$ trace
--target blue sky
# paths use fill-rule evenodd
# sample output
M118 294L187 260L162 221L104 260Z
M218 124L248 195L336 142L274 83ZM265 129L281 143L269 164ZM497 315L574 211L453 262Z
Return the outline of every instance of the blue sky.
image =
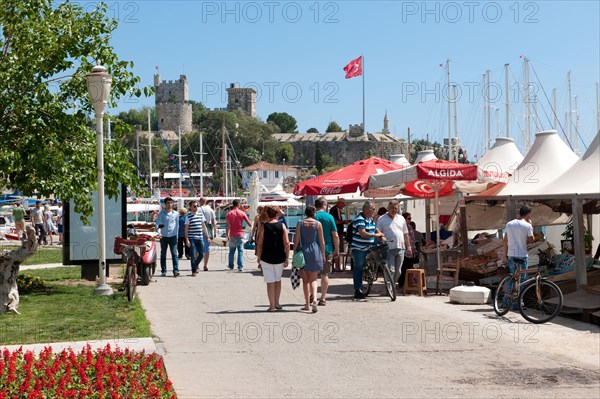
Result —
M112 42L121 58L134 61L136 74L141 76L143 84L152 84L155 66L159 66L161 79L173 80L185 73L188 77L190 98L213 108L226 107L226 88L231 82L258 88L257 115L264 121L271 112L287 112L297 119L300 132L314 126L322 132L333 119L344 128L362 121L362 78L345 79L342 67L361 54L365 57L366 121L367 131L381 131L384 115L387 109L392 134L405 138L409 126L413 138L427 138L440 142L447 136L446 70L438 65L450 59L451 79L462 92L458 102L458 132L472 160L475 154L481 156L484 143L483 118L482 75L490 69L492 85L500 90L491 103L500 111L492 110L492 140L497 134L497 115L500 120L500 131L505 135L504 64L510 64L509 81L511 96L510 134L520 148L524 146L521 133L524 123L521 87L523 83L523 56L528 57L540 80L529 70L540 103L537 107L540 129L552 128L553 118L543 90L552 103L552 89L557 88L558 115L563 124L568 107L567 72L571 71L573 97L577 96L580 122L581 150L594 138L596 126L596 82L600 81L600 2L596 1L465 1L451 2L391 1L303 1L291 2L269 1L243 2L158 0L109 2L111 14L121 22ZM154 104L154 98L119 103L118 111Z

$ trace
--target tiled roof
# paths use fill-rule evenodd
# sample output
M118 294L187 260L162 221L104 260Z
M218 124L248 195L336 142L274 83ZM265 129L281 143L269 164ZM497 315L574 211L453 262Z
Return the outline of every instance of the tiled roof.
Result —
M265 161L261 161L259 162L248 166L242 169L245 171L267 171L271 170L276 171L297 171L296 168L292 167L288 165L282 165L272 164Z

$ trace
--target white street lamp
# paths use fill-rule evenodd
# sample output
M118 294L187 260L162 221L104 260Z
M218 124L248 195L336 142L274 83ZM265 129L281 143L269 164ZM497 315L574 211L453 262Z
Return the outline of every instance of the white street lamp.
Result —
M104 179L103 131L103 118L104 110L108 101L112 80L112 76L106 72L106 68L100 65L98 60L98 65L93 68L92 73L85 75L89 95L95 112L96 124L97 163L98 177L98 212L99 274L99 281L93 292L98 295L112 295L113 291L111 287L106 284L106 251L105 232Z

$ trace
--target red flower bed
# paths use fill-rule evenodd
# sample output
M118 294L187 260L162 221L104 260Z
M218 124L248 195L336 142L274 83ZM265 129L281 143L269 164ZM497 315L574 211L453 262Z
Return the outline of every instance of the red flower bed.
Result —
M118 349L113 351L109 345L93 352L89 345L79 353L75 353L70 349L54 354L48 346L36 357L31 351L23 352L21 348L13 352L4 349L0 357L0 399L26 398L30 399L57 398L176 398L171 382L167 377L161 355Z

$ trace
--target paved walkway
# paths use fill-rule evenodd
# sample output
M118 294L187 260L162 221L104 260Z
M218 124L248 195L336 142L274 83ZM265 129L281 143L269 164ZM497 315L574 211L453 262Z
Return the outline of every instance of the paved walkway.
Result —
M383 296L383 287L378 284L368 302L353 302L348 295L352 292L350 272L334 274L328 302L317 314L299 311L303 302L301 289L292 290L288 279L284 278L282 294L283 312L267 313L266 288L252 255L247 253L244 273L225 271L226 251L218 248L211 256L209 271L192 278L188 260L181 263L182 277L158 277L148 286L139 288L139 294L154 332L159 338L168 372L180 399L212 397L222 398L241 397L486 397L597 397L600 389L600 333L599 327L562 318L538 327L525 322L518 313L511 312L506 318L497 318L490 305L451 305L446 297L399 297L395 303Z

